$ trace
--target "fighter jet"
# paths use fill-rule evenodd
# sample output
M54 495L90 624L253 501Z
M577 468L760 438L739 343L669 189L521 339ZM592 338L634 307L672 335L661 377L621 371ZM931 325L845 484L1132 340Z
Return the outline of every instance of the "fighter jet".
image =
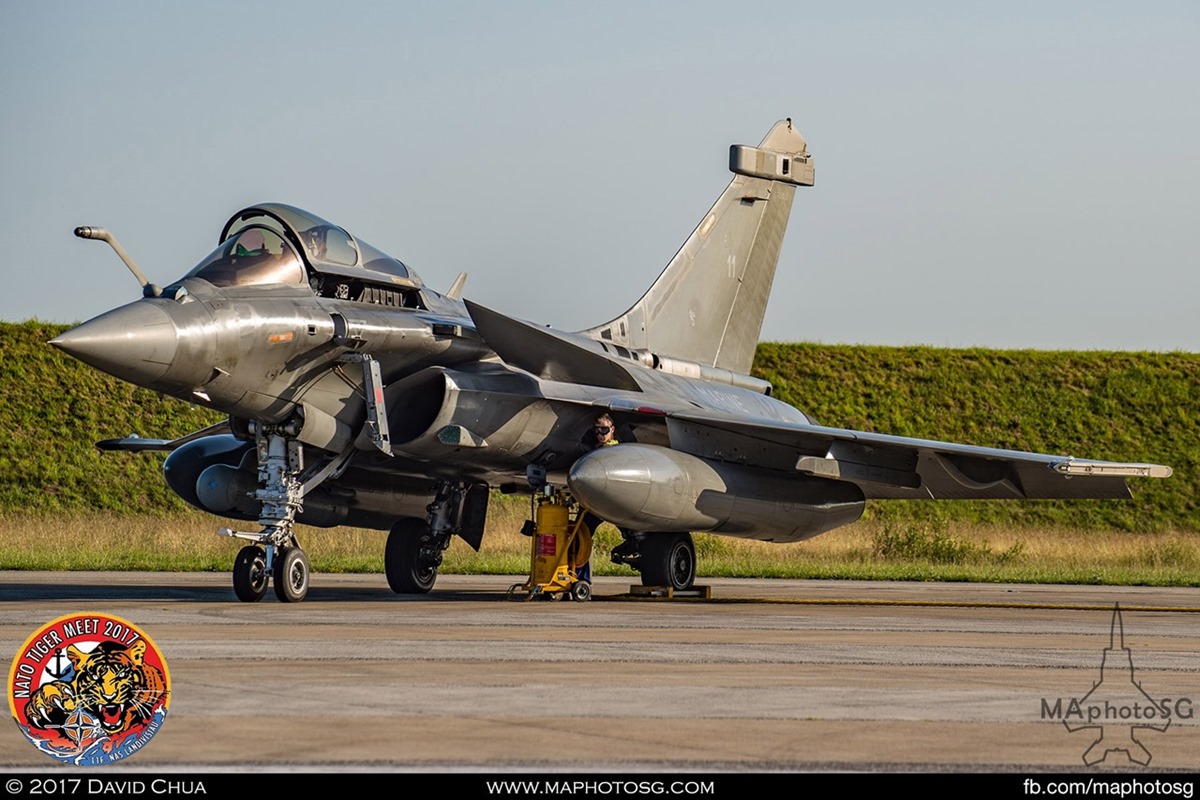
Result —
M165 450L164 479L186 503L221 517L256 523L252 530L220 529L247 542L235 558L232 577L237 598L257 602L272 583L281 601L302 601L309 587L309 563L297 540L295 524L386 529L385 573L395 593L428 593L453 535L479 549L491 489L535 493L556 486L625 535L611 557L638 570L644 584L686 590L696 578L695 531L784 543L803 540L858 520L869 498L1128 498L1127 477L1167 477L1168 466L1078 459L826 427L772 395L772 385L749 374L795 191L814 184L814 165L805 140L788 119L775 124L758 146L730 146L731 181L642 297L607 323L574 332L556 331L462 299L463 276L443 295L424 283L413 269L332 223L287 204L265 203L240 210L221 228L217 248L178 280L163 287L150 283L107 230L82 227L77 236L108 241L141 283L143 298L84 322L50 344L120 379L227 414L227 421L173 441L133 438L99 442L104 450ZM614 419L621 445L594 449L587 433L602 412Z

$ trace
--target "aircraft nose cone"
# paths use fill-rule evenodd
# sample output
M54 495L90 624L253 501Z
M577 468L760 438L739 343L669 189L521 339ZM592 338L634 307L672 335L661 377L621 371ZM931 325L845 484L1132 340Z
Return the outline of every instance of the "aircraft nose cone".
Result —
M68 331L50 341L51 345L88 364L124 380L143 386L150 384L162 377L171 365L177 350L177 329L170 316L155 301L143 300L107 312Z

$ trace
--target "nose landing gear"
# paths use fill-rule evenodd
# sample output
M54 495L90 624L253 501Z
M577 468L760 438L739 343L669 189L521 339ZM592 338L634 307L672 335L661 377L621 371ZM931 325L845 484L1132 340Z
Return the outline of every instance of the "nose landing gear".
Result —
M276 595L281 602L299 602L306 596L310 577L310 566L305 552L299 546L281 547L252 544L243 547L236 557L233 572L233 584L236 597L243 602L257 602L265 596L269 582L273 582Z
M257 533L222 528L217 533L251 541L238 552L232 572L233 587L236 597L243 602L257 602L265 596L268 584L273 582L276 595L281 602L299 602L305 598L310 585L310 564L294 533L295 517L302 509L303 497L326 479L344 469L353 452L353 447L306 473L302 446L296 438L299 426L295 421L275 426L251 424L256 440L259 486L254 497L261 502L260 523L262 529Z

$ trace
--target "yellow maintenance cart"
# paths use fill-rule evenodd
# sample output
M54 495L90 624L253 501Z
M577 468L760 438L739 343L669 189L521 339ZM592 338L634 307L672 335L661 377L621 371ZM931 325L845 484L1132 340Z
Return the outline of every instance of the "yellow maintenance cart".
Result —
M589 563L592 549L592 533L585 522L585 512L573 500L565 490L554 490L547 486L544 492L534 496L533 520L526 523L525 532L532 536L530 577L526 583L513 585L509 590L510 599L523 594L526 600L539 599L559 600L567 593L576 601L588 601L591 597L591 582L580 575L580 570Z

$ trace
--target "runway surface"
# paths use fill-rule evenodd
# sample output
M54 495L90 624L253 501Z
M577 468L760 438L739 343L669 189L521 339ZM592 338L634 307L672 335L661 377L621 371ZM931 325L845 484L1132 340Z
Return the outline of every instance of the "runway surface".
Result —
M1138 698L1168 699L1174 712L1165 731L1147 730L1114 716L1103 730L1108 747L1135 737L1152 756L1151 771L1200 770L1200 644L1200 593L1196 589L711 579L712 599L632 599L629 579L600 578L592 602L514 602L504 597L515 576L441 576L432 595L398 598L380 575L316 575L305 603L237 603L225 574L0 572L0 652L8 663L34 629L58 616L86 610L109 613L135 622L156 642L170 664L171 714L147 748L116 767L140 770L618 771L622 772L828 770L1047 771L1086 770L1082 756L1099 736L1098 728L1069 731L1062 721L1044 717L1044 705L1084 698L1098 680L1109 647L1103 694L1115 716ZM12 769L53 767L11 724L0 736L0 765ZM1121 604L1127 657L1109 640L1114 603ZM1109 749L1100 768L1139 769L1121 750ZM1122 657L1146 694L1131 685Z

